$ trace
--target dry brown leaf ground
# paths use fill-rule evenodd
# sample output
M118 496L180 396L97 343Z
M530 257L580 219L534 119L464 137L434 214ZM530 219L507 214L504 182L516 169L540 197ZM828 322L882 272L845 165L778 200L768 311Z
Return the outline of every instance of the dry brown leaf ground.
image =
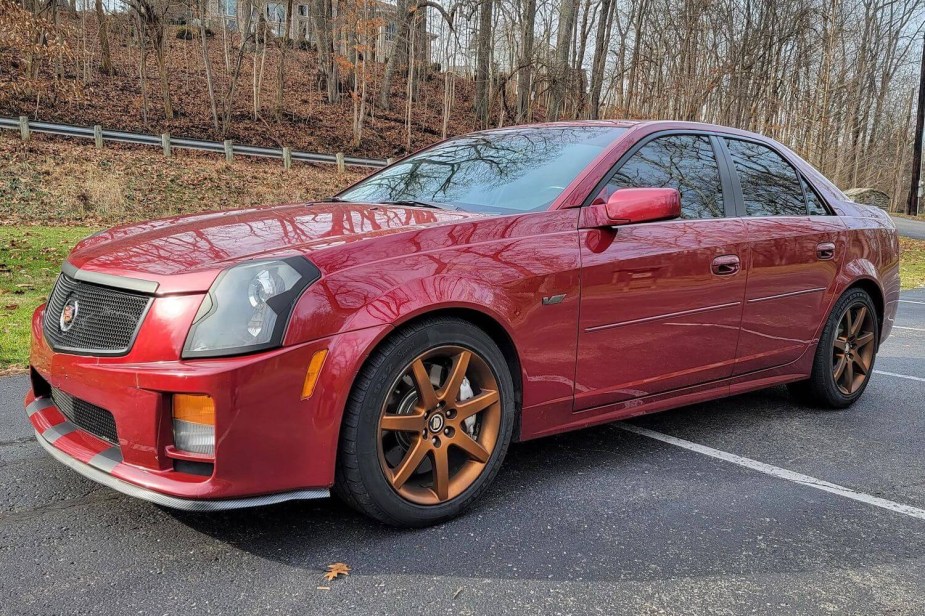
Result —
M334 165L312 165L297 163L287 172L277 160L238 158L229 166L220 155L178 150L171 159L163 157L158 148L118 145L97 150L85 141L75 142L63 138L34 135L30 142L23 144L16 134L4 131L0 136L0 224L71 224L104 225L190 212L266 204L304 201L329 196L366 175L371 170L349 168L346 174L338 174Z
M21 69L14 53L0 45L0 67L13 67L13 71L0 70L0 116L16 117L23 114L39 120L87 126L101 124L104 128L214 140L222 139L213 127L199 40L177 40L177 26L169 26L167 36L171 96L176 118L165 121L159 96L155 54L148 53L148 119L143 119L143 95L138 75L139 53L130 38L130 27L124 19L113 18L110 27L114 76L106 76L94 67L99 59L97 31L94 18L86 20L87 38L79 37L79 21L73 21L71 47L75 52L87 44L92 65L86 70L74 60L63 63L64 76L57 95L26 96L15 87ZM327 105L318 76L318 63L314 52L294 49L287 55L283 113L279 120L274 116L279 52L272 44L267 49L260 90L260 112L256 120L253 111L253 53L247 53L234 99L232 127L227 137L239 143L324 153L342 152L358 156L386 158L406 154L406 80L400 76L392 80L389 111L373 107L372 102L377 99L384 65L370 62L368 91L369 111L361 144L353 143L353 100L345 82L341 101ZM444 95L444 75L433 72L421 85L413 105L411 149L416 150L441 138ZM455 100L447 132L452 135L474 131L472 84L460 79L455 85ZM217 92L228 87L224 72L225 63L220 32L209 42ZM51 64L44 64L42 75L49 83L54 80Z

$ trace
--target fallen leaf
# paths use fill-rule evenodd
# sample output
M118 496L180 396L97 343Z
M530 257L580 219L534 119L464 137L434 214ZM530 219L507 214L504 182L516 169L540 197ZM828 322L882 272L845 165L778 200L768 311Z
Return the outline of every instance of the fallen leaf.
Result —
M324 575L325 579L329 581L333 580L342 575L348 576L350 571L350 567L344 563L334 563L327 566L327 571Z
M19 304L8 304L3 307L7 310L15 310L19 308Z

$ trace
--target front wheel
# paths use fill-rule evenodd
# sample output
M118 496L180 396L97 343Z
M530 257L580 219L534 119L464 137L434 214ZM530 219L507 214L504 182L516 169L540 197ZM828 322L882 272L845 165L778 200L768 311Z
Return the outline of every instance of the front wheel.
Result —
M851 289L837 301L825 325L816 350L811 377L807 380L789 385L790 390L798 399L817 406L832 408L844 408L854 403L861 395L869 382L879 344L879 326L876 309L868 293L861 289Z
M514 396L512 379L503 355L488 335L466 321L454 318L432 318L398 331L373 353L358 378L346 407L334 490L346 502L363 513L389 524L409 527L430 525L457 515L482 493L497 473L510 442L514 419Z

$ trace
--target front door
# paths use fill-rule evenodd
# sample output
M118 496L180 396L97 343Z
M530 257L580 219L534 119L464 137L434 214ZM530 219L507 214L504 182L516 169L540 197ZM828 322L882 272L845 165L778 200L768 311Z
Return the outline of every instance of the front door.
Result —
M731 193L724 194L716 153L719 145L715 138L704 134L671 134L655 137L635 147L594 200L605 200L613 191L628 187L672 187L681 191L682 219L605 228L580 229L580 245L582 265L575 410L583 410L731 376L736 353L746 281L744 263L747 241L744 221L726 214L735 211Z
M829 215L821 200L811 187L779 153L758 142L733 138L722 138L734 171L733 185L737 195L737 205L748 232L748 279L737 362L734 371L736 375L786 364L799 358L812 342L830 302L842 244L844 226L838 217Z

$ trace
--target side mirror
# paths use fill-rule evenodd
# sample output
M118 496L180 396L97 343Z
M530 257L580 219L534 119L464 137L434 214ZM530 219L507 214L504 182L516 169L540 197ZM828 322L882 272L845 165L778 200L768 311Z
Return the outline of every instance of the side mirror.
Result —
M681 204L679 191L672 188L622 188L611 194L604 207L609 224L616 225L675 219L681 216Z

